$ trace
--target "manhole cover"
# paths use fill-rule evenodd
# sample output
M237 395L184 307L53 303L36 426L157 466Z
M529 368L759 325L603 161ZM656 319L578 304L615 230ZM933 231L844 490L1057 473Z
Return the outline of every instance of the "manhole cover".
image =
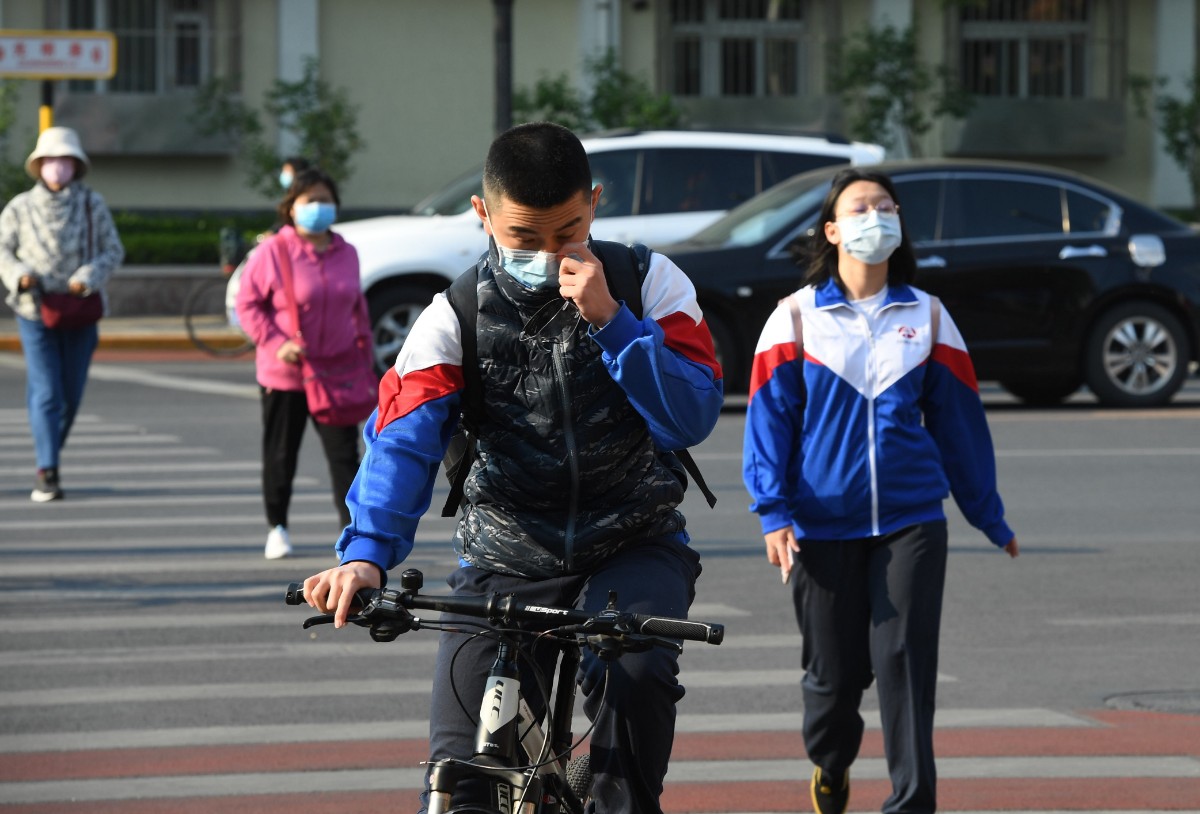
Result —
M1168 691L1165 692L1131 693L1109 697L1106 702L1111 708L1126 710L1137 710L1200 715L1200 691Z

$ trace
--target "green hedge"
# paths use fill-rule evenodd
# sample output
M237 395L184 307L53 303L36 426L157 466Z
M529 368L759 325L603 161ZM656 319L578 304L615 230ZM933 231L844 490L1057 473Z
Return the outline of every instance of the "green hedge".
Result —
M225 227L232 227L238 230L247 245L253 245L256 235L271 227L275 215L269 211L258 214L243 214L197 213L193 215L161 215L143 212L113 211L114 220L126 252L124 264L216 264L220 262L220 230Z

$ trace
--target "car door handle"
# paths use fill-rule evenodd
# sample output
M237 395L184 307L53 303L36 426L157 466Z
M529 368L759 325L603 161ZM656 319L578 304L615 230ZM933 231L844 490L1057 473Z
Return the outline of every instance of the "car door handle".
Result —
M1094 244L1086 247L1070 246L1065 246L1060 251L1058 257L1063 260L1084 257L1107 257L1107 250L1102 246Z
M944 268L948 265L943 257L936 255L932 255L917 259L917 268Z

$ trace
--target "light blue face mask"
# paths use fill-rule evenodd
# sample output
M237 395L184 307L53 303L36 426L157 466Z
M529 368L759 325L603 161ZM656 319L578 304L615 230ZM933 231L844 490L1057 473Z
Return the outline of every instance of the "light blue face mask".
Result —
M281 188L285 191L289 189L294 178L293 174L282 170L278 178Z
M530 250L511 249L496 244L500 260L499 265L503 271L528 288L535 289L558 287L560 259L555 253Z
M309 233L321 233L327 231L336 220L337 208L335 204L314 201L294 206L293 218L295 225Z
M486 205L485 214L498 253L500 269L526 287L532 289L558 287L560 259L556 253L531 250L512 249L502 246L494 240L495 231L490 222L490 215L486 215Z
M842 245L847 253L869 265L881 263L888 259L901 242L902 235L899 217L896 213L880 213L874 209L864 214L848 216L836 220L841 233Z

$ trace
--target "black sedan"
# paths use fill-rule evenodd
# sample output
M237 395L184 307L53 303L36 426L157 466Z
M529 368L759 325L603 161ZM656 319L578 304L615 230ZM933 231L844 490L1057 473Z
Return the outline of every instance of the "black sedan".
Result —
M1059 403L1086 383L1102 403L1117 406L1149 406L1167 403L1181 386L1200 350L1200 234L1183 224L1085 176L1041 167L1003 162L938 160L890 163L872 167L888 174L896 185L903 222L918 257L917 286L940 297L966 339L979 379L995 380L1027 403ZM767 190L684 242L661 248L694 282L725 371L727 392L744 391L758 333L777 301L797 288L801 277L792 249L811 235L836 168L804 173Z

